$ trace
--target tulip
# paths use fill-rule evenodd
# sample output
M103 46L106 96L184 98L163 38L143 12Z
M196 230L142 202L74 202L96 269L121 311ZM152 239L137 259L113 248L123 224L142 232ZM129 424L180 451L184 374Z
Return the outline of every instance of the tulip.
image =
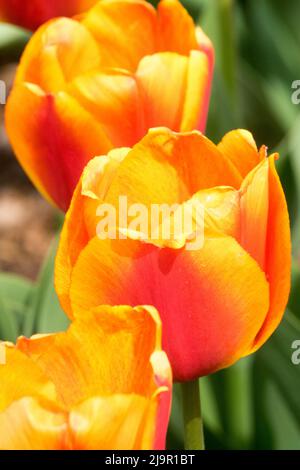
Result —
M0 366L0 450L35 450L160 449L164 448L169 415L171 394L171 371L167 357L161 349L161 326L158 314L151 306L134 308L124 307L101 307L94 309L74 322L66 333L32 337L31 339L19 338L16 345L5 344L6 363Z
M62 232L56 264L56 288L62 304L70 317L76 318L76 310L82 313L92 307L103 304L153 305L160 313L163 326L163 346L170 360L175 380L188 381L226 367L256 350L268 339L280 322L287 302L290 284L290 259L291 253L289 220L285 198L275 167L276 154L267 157L266 146L258 150L251 134L244 130L230 131L217 146L198 131L187 133L176 133L164 128L153 129L131 149L117 149L109 153L105 159L97 157L89 162L76 189ZM183 232L174 238L153 237L137 226L134 230L118 222L118 236L114 239L97 235L99 208L103 204L118 208L120 195L127 195L128 205L139 203L149 209L155 204L177 204L182 207L193 201L199 202L204 211L203 224L204 237L202 246L192 250L187 248L191 236L197 227L190 233Z
M72 16L83 12L95 4L98 0L28 0L0 0L0 20L15 24L22 27L32 30L36 29L45 22L57 16Z
M6 126L11 143L20 162L38 189L64 211L68 208L75 187L86 164L94 155L106 155L112 148L132 146L140 140L151 127L165 126L177 131L188 131L195 128L204 131L208 108L213 66L213 50L210 42L200 28L196 28L191 18L178 0L162 0L156 10L148 2L141 0L103 0L77 19L56 19L41 27L30 41L22 57L13 89L6 108Z

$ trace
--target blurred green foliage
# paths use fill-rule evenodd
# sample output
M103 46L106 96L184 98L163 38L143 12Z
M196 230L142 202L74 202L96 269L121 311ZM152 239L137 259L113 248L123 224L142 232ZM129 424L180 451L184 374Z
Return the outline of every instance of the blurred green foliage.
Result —
M207 133L216 143L230 128L245 127L252 131L258 144L267 144L271 151L279 151L281 156L277 166L285 189L290 212L293 242L293 259L292 288L288 309L281 325L264 347L253 356L244 359L234 366L211 376L201 379L201 391L205 428L206 448L214 449L300 449L300 366L292 363L292 343L300 338L300 105L291 104L292 82L300 79L300 2L296 0L285 2L278 0L184 0L184 4L214 42L216 51L216 67ZM36 285L12 275L0 274L0 339L14 340L21 332L28 336L35 332L43 333L64 330L69 322L60 307L53 286L53 270L56 245L51 249ZM172 416L168 436L168 447L176 449L183 447L180 388L175 384ZM22 48L26 38L23 32L17 32L14 28L11 32L12 36L11 47ZM0 27L0 37L8 38ZM5 47L0 45L0 58Z

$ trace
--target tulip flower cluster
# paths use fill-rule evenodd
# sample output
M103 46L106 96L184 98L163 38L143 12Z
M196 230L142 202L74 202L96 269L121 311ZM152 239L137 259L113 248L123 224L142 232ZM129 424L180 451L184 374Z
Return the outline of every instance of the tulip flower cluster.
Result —
M258 349L272 334L280 322L288 299L290 284L290 227L285 197L275 168L276 154L268 156L265 145L258 149L250 132L243 130L230 131L217 146L204 136L212 78L214 58L213 47L201 29L196 26L178 0L161 0L156 10L144 0L102 0L78 17L55 19L43 25L33 36L24 52L6 110L7 131L17 157L39 191L67 213L56 259L55 284L62 307L73 323L67 333L19 339L16 346L6 345L7 364L0 368L0 449L156 449L164 447L170 410L172 373L175 381L190 381L224 368ZM151 224L135 221L134 230L120 217L114 221L114 238L99 234L99 207L112 207L120 213L120 200L125 197L130 207L176 206L177 214L196 204L201 206L203 218L200 228L195 212L191 211L191 227L165 239L160 233L175 222L175 214L163 217L158 236L146 230ZM200 230L204 243L191 249L188 243ZM85 2L74 2L79 11Z

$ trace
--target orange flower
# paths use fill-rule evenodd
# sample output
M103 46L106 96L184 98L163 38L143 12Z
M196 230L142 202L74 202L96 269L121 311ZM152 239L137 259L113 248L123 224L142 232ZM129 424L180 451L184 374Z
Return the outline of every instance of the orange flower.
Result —
M66 333L19 339L16 346L6 344L6 365L0 365L0 450L100 449L164 449L170 408L171 392L171 371L167 357L161 350L161 327L158 313L151 307L99 307L76 320Z
M16 0L0 0L0 19L32 30L36 29L43 23L54 17L61 16L71 16L83 12L95 4L99 0Z
M289 219L284 195L274 164L277 155L266 156L266 147L258 150L251 134L243 130L236 130L227 134L218 147L197 131L180 135L164 128L151 130L133 149L116 149L105 158L96 158L89 163L75 192L62 233L56 268L56 287L61 301L70 317L76 317L76 311L84 312L93 306L104 304L154 305L161 315L163 326L163 346L169 357L176 380L183 381L214 372L257 350L270 336L281 320L288 298L290 282L290 238ZM204 245L194 250L187 249L187 233L183 232L175 239L152 238L136 226L135 230L118 222L120 236L115 240L97 238L96 229L101 219L95 215L101 202L118 208L120 195L127 195L128 206L139 202L148 208L153 204L182 204L188 201L198 202L204 210Z
M146 134L149 128L163 125L177 131L187 131L198 127L202 132L205 127L213 69L213 50L209 41L201 30L195 26L191 18L178 0L161 0L157 12L148 2L141 0L103 0L78 19L56 19L40 28L29 42L21 61L12 93L8 101L6 116L7 130L17 157L39 190L65 211L68 207L75 187L85 166L93 155L105 155L111 148L134 145Z

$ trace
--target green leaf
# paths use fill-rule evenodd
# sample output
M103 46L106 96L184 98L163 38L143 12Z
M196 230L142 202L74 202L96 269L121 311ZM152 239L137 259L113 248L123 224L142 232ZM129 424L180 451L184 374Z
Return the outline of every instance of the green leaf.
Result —
M4 273L0 273L0 297L1 301L9 312L16 317L16 321L18 322L19 326L21 326L28 307L29 298L34 288L33 283L21 277L15 275Z
M252 392L251 381L252 357L244 358L234 365L228 368L211 375L208 379L211 383L212 390L215 396L215 402L218 409L218 414L220 422L218 430L220 434L220 426L223 438L225 448L246 449L250 447L253 433L253 426L252 417L253 413L252 406Z
M262 380L254 373L254 383L259 387L257 400L261 405L255 419L262 423L262 419L268 428L268 432L271 437L274 448L278 448L278 441L283 445L283 435L279 440L278 428L280 422L272 417L272 414L280 412L274 407L274 394L277 394L277 401L282 399L282 404L280 413L286 417L293 415L293 422L286 419L286 425L285 434L288 435L291 442L300 442L300 403L299 399L300 381L300 365L292 363L292 355L294 351L292 346L295 340L300 340L300 321L288 310L280 326L263 348L255 354L255 370L259 370L265 381L266 382L262 388ZM261 448L270 448L270 441L263 447L260 442L264 435L260 432L260 436L256 438L256 447ZM276 392L268 385L270 381L276 388ZM264 417L260 416L263 411Z
M14 342L18 336L18 324L14 315L13 316L13 312L8 309L2 299L0 299L0 340L5 341L10 341Z

